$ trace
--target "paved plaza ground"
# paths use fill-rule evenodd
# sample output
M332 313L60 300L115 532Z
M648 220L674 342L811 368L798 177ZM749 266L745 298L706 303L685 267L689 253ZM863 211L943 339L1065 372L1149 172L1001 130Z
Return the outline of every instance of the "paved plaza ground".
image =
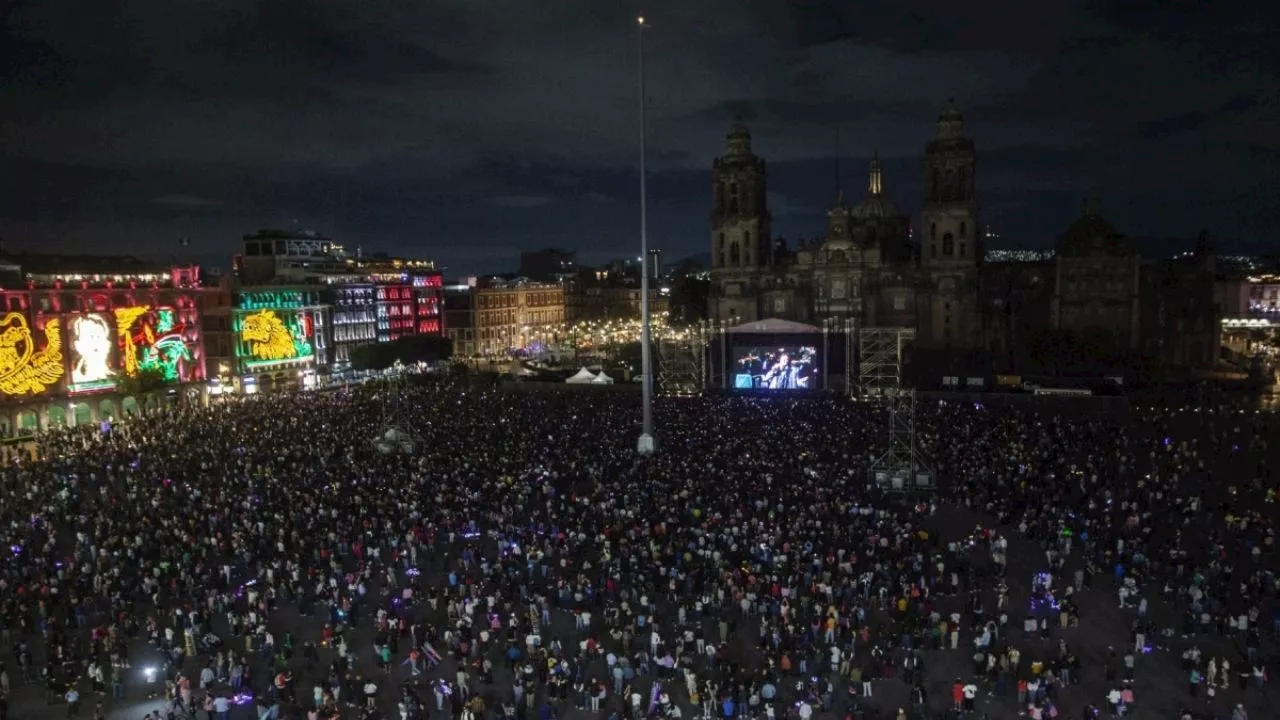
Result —
M1178 656L1189 643L1196 642L1204 653L1237 658L1242 652L1232 641L1216 638L1184 638L1176 636L1154 640L1152 653L1141 656L1134 688L1137 701L1134 718L1175 718L1182 707L1224 718L1237 700L1245 702L1252 718L1280 717L1272 692L1227 690L1212 698L1189 698L1185 672L1179 667ZM1061 705L1075 715L1089 702L1105 708L1104 695L1109 688L1103 677L1102 664L1109 647L1121 648L1130 642L1131 610L1120 610L1112 580L1102 576L1094 588L1076 594L1082 617L1078 627L1060 631L1084 664L1083 682L1064 692ZM923 715L910 706L908 685L898 679L876 680L873 700L863 704L881 711L888 717L900 706L909 710L912 717L944 717L949 706L951 684L957 677L967 680L972 676L971 646L966 641L959 650L925 651L929 714ZM141 667L159 663L157 651L140 643L133 652L134 666L124 703L108 703L110 720L136 720L164 703L147 700L148 687L142 682ZM1011 542L1008 581L1011 591L1012 617L1029 604L1030 578L1042 568L1043 551L1029 542L1015 538ZM365 626L352 632L351 647L357 652L359 673L377 678L385 700L384 707L393 708L409 669L398 667L389 677L374 669L370 630ZM23 686L16 676L9 716L15 720L64 716L64 703L47 704L38 685ZM925 526L939 533L943 541L962 540L981 520L964 507L944 504ZM276 614L271 625L278 638L291 631L299 642L317 638L323 619L300 617L290 606ZM755 625L748 620L738 621L732 644L744 664L763 661L755 646ZM1019 716L1011 699L982 694L974 717L1011 718ZM1023 639L1020 625L1012 630L1024 652L1024 663L1056 652L1059 631L1055 628L1052 640ZM495 684L478 690L493 699L490 708L509 695L513 676L495 656ZM452 678L455 668L449 660L416 682L427 705L434 708L434 698L428 689L431 678ZM566 642L575 636L571 615L565 611L553 618L553 630L546 634ZM1155 602L1151 611L1161 627L1177 625L1161 602ZM319 674L308 677L297 661L298 692L305 697ZM938 603L944 612L963 611L961 598L947 598ZM90 717L98 698L86 693L80 715ZM256 716L252 705L232 710L234 720ZM565 706L561 714L585 718L589 713ZM185 669L193 677L198 676L200 664L190 659ZM996 607L993 587L986 592L988 608ZM596 677L607 677L601 660L594 669ZM331 651L321 649L321 661L329 661ZM267 680L261 672L256 678L260 690ZM430 610L424 603L412 612L423 614ZM708 638L716 632L709 619ZM438 568L433 576L444 584ZM1273 642L1269 661L1275 661ZM683 698L683 688L672 691ZM356 718L355 710L343 715ZM5 662L12 669L11 656Z

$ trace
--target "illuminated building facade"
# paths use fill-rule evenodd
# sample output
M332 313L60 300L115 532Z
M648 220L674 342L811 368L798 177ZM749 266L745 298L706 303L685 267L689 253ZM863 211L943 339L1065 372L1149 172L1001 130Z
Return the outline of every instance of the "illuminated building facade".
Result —
M317 369L328 365L330 338L330 306L323 301L323 288L310 286L241 289L233 316L233 329L236 339L237 372L241 391L249 394L289 388L306 388L315 385Z
M46 428L82 424L140 412L154 398L144 391L156 386L199 388L206 377L205 350L200 306L205 289L197 266L157 267L133 257L83 257L26 254L9 258L0 267L0 404L8 409L0 415L0 435L29 434Z
M325 296L333 309L333 366L343 370L350 362L351 351L356 347L372 342L387 342L413 335L444 335L443 298L444 290L441 273L427 270L380 272L358 277L335 276L327 286Z
M376 288L372 283L352 283L331 288L330 293L332 302L334 362L335 366L343 366L349 364L351 351L357 346L378 341L378 325L377 308L375 304Z
M477 348L480 355L489 357L506 355L513 351L532 348L540 344L549 344L556 341L565 321L565 294L562 285L493 281L481 282L475 290L474 301L475 333Z
M321 372L348 370L353 348L372 342L389 342L414 334L444 335L443 282L431 261L397 258L378 253L348 252L343 246L317 232L302 230L262 230L243 238L242 253L235 257L234 266L241 294L273 290L283 285L299 291L316 293L314 308L327 308L329 325L314 327L325 332L317 340L314 366Z

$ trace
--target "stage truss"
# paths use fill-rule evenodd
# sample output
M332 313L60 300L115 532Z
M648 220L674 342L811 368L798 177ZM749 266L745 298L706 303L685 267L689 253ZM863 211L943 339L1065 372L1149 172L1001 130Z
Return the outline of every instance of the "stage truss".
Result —
M702 325L681 329L666 329L657 337L656 347L658 363L656 382L656 388L659 394L671 396L694 396L702 394L706 388L707 372L707 342L709 335L708 329Z
M388 377L382 390L382 421L380 430L371 442L380 453L387 455L413 455L420 445L416 436L400 427L397 421L405 416L403 405L405 392L408 384L404 369L397 363L396 371Z
M902 386L902 364L904 346L914 338L914 329L895 327L874 327L858 329L858 376L857 391L864 401L881 405L886 413L888 435L886 451L873 461L869 469L871 483L880 489L892 492L929 492L936 488L936 475L918 448L915 424L916 397L914 389Z
M857 330L858 377L856 385L851 385L851 389L865 398L880 396L901 388L903 351L906 344L914 339L914 329L898 327L864 327Z

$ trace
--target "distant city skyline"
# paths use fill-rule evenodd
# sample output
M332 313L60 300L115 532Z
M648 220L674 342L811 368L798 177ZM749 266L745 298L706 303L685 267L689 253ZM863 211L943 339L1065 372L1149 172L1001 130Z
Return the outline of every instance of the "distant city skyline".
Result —
M350 246L432 258L455 273L490 272L525 250L564 245L592 261L631 255L638 246L634 2L555 7L447 1L416 6L377 0L344 7L294 0L218 0L160 14L134 2L82 6L66 0L20 4L6 16L0 48L0 233L12 247L65 252L95 250L160 255L184 236L199 257L229 257L243 234L269 226L315 228ZM1052 2L1033 6L1004 2L962 7L930 0L894 5L652 0L642 8L650 21L651 242L673 259L707 251L710 165L734 119L750 124L757 152L768 161L775 234L792 240L819 236L838 185L857 199L873 152L884 161L886 193L913 217L920 209L921 156L939 108L953 96L978 147L977 184L984 217L1011 246L1047 250L1092 194L1118 230L1133 237L1192 238L1205 227L1234 252L1265 249L1280 221L1280 204L1271 188L1276 173L1280 62L1275 6L1230 0L1209 4Z

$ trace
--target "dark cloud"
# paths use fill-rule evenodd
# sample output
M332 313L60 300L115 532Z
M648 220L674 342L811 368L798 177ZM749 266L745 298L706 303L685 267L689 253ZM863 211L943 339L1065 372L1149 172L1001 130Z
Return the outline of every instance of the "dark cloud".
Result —
M646 33L652 238L673 256L702 252L707 241L708 171L730 122L749 122L756 150L770 160L770 197L778 232L792 238L816 235L835 192L838 154L841 186L857 197L873 150L885 158L888 188L901 207L918 211L921 153L942 102L956 96L979 150L979 180L986 220L1008 240L1044 246L1070 222L1085 194L1099 194L1118 225L1131 235L1190 235L1205 226L1227 239L1265 236L1280 218L1276 200L1264 190L1277 173L1280 57L1275 10L1270 3L1066 0L958 5L937 0L752 2L733 0L552 3L368 0L209 0L165 5L142 0L84 4L70 0L28 0L7 4L0 52L0 231L11 244L68 248L168 249L171 238L188 237L200 252L230 254L239 236L260 226L300 224L323 230L353 245L433 256L458 271L505 268L519 249L547 245L578 247L594 256L630 255L636 241L638 124L635 16L642 6L653 28Z
M1139 123L1138 131L1141 136L1148 139L1158 139L1164 137L1193 131L1201 128L1210 120L1207 114L1200 112L1192 112L1171 117Z

